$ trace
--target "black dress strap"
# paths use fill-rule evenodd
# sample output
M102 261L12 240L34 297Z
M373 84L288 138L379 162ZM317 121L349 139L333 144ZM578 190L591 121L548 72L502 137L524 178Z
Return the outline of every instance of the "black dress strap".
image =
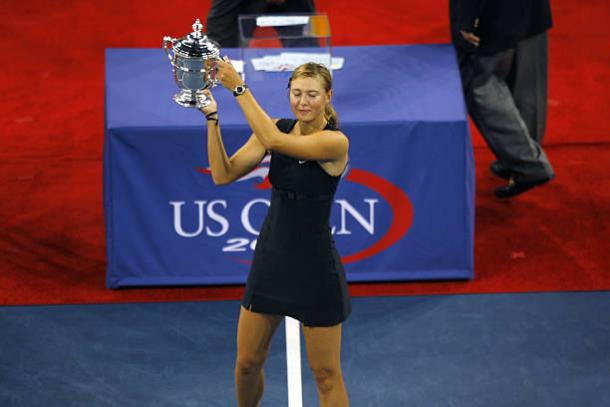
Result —
M289 133L293 128L296 124L298 120L294 119L281 118L275 123L279 130L285 133ZM340 129L333 123L329 122L327 122L327 124L324 129L325 130L332 130L336 131Z
M277 128L284 133L289 133L295 125L297 121L297 120L293 119L289 119L281 118L283 119L279 119L276 123Z

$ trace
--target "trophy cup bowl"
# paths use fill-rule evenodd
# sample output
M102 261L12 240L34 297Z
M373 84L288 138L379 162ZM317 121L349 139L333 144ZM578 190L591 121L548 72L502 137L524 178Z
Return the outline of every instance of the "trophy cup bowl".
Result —
M204 91L216 85L216 61L220 59L220 49L217 43L211 40L202 32L203 26L198 18L193 25L193 32L179 39L168 36L163 37L163 48L171 63L175 81L181 91L173 95L173 100L181 106L192 108L200 108L206 106L210 103L210 99L205 95Z

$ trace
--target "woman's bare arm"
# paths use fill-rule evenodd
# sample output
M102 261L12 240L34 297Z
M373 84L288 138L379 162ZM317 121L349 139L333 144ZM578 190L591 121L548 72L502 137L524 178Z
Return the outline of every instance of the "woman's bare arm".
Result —
M211 170L212 178L215 184L221 185L230 183L251 171L254 167L260 163L266 153L266 149L254 135L251 135L247 142L229 158L225 150L218 119L217 106L212 94L208 90L207 94L211 101L209 105L201 109L204 114L210 118L207 123L207 141L208 159Z
M339 131L322 131L298 137L288 137L278 129L274 122L257 102L250 90L246 90L246 92L236 98L253 132L265 149L276 151L286 155L301 159L323 161L331 161L340 160L346 156L349 145L347 137ZM243 83L241 78L227 58L226 60L217 62L218 77L224 87L230 90Z

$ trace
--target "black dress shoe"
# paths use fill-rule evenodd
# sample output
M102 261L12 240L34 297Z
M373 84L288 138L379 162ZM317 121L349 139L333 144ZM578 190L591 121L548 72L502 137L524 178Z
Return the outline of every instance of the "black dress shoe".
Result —
M509 184L506 186L495 189L495 195L499 198L509 198L518 195L531 189L537 186L543 185L555 177L553 176L539 180L533 181L514 181L511 177Z
M511 175L512 175L509 169L505 167L502 163L498 161L494 161L490 166L489 168L492 173L496 176L505 179L510 179Z

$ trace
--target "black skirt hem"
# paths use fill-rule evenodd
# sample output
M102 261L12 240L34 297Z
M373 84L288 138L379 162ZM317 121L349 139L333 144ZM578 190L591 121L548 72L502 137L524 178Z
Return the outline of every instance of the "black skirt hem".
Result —
M351 312L349 302L345 309L340 312L329 312L324 315L310 316L301 310L299 304L286 302L277 300L258 294L246 293L243 298L241 304L242 306L252 312L273 315L289 316L301 322L304 326L311 327L331 327L339 324L345 321Z

